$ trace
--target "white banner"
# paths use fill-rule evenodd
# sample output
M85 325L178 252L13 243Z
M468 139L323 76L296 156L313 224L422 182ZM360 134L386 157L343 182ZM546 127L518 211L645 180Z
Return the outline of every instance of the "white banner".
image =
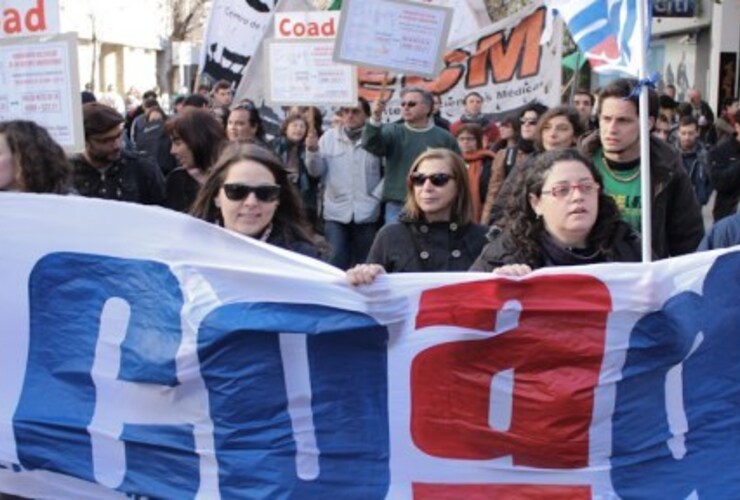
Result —
M691 255L650 264L620 264L544 269L517 280L478 273L382 275L373 286L350 287L340 270L165 209L95 199L6 193L0 196L0 319L0 491L39 498L278 498L436 499L441 498L739 498L740 358L740 248Z

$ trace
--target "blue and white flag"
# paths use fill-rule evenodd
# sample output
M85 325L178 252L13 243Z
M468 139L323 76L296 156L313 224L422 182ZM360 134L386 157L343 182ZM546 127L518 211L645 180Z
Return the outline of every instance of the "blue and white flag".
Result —
M575 42L588 59L594 71L601 73L625 73L631 76L640 77L640 72L650 36L651 8L651 1L625 0L545 0L549 9L562 16ZM642 31L638 25L638 8L644 9L644 25Z

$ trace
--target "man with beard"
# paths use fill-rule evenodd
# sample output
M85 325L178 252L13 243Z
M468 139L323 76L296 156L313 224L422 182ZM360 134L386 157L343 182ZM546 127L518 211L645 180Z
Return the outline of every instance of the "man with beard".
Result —
M603 176L604 190L615 198L623 220L640 232L643 206L641 196L640 141L639 106L638 99L632 92L638 82L627 79L618 79L603 88L599 97L599 130L584 139L582 146L584 151L594 162ZM650 137L650 168L652 199L651 229L653 253L659 259L693 252L703 236L703 223L700 208L690 181L677 150L662 140ZM657 117L659 106L657 94L650 89L649 100L649 126L653 125Z
M123 149L122 140L124 118L113 108L100 103L88 103L83 106L83 119L85 139L85 148L84 152L71 158L74 170L73 180L75 189L84 196L140 203L161 205L164 201L164 179L157 165L145 156L137 152Z

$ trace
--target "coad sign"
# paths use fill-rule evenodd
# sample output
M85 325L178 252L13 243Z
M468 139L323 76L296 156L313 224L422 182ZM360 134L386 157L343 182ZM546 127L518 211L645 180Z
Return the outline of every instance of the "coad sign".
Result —
M275 14L275 28L276 38L281 39L335 38L339 21L339 11L309 11L307 12L288 12Z
M0 0L0 11L2 15L2 29L0 33L0 38L15 36L50 35L59 34L59 0Z

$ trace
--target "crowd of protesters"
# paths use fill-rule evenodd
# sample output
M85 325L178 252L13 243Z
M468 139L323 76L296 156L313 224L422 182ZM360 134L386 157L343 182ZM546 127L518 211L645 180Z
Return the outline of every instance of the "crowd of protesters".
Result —
M86 91L83 96L84 152L68 158L43 128L24 120L0 122L0 190L85 196L162 206L204 219L228 230L329 262L346 271L351 284L369 283L382 273L478 270L519 276L539 267L640 260L642 207L639 109L633 80L620 79L593 93L582 89L575 92L571 104L550 108L535 101L504 117L484 114L484 96L474 91L463 97L464 114L450 122L440 116L440 97L420 87L407 87L400 91L401 120L390 123L381 122L387 103L359 98L355 106L342 107L331 119L332 126L324 132L322 111L314 107L289 107L275 137L268 137L260 110L250 101L233 102L232 88L226 81L177 99L169 116L151 91L125 115ZM716 116L697 90L689 91L687 103L675 102L669 85L661 95L650 89L649 99L652 253L658 259L740 243L740 216L735 215L740 198L740 112L737 98L726 98ZM701 209L713 195L715 227L705 236Z

